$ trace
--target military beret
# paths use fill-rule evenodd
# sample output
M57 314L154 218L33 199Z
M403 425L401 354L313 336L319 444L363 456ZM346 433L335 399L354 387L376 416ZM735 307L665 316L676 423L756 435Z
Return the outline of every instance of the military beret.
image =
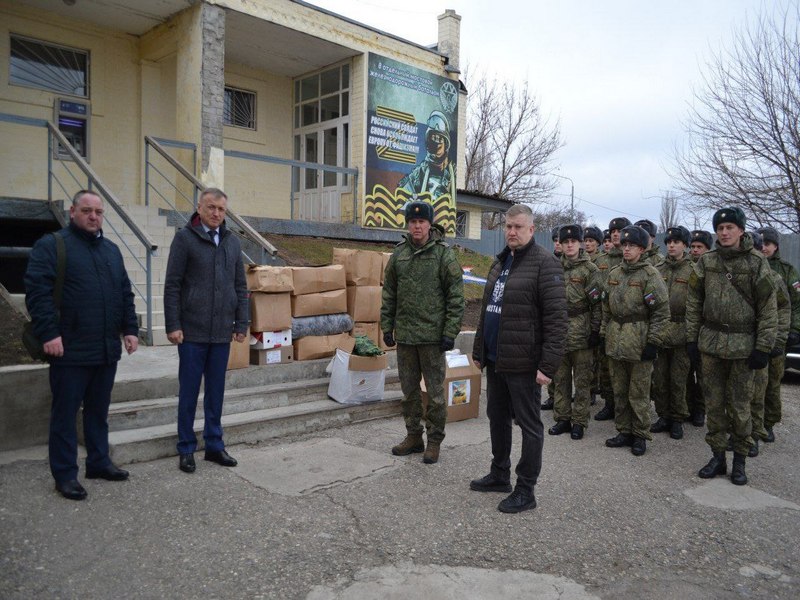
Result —
M764 241L765 241L762 235L759 230L755 231L751 231L747 233L752 239L754 249L758 250L762 250Z
M746 228L746 216L740 207L727 207L719 210L714 213L712 220L713 227L715 231L721 223L732 223L734 224L743 230Z
M630 220L624 217L618 217L611 220L609 224L609 231L614 230L621 230L625 227L630 226L631 224Z
M642 228L647 231L651 238L655 236L657 232L657 228L656 224L651 221L647 219L642 219L633 224Z
M551 238L554 242L559 240L559 232L560 226L557 225L551 229Z
M650 242L650 235L646 230L638 226L632 225L624 227L621 231L621 244L630 243L635 244L645 249L647 248Z
M582 226L578 224L567 225L561 226L558 233L558 240L562 243L569 239L573 239L582 242L584 238L584 234Z
M691 233L691 242L698 242L703 244L710 250L713 245L713 238L711 233L704 230L693 230Z
M589 226L584 229L584 239L595 239L598 243L602 243L603 239L603 233L598 227L594 226Z
M768 227L763 227L756 230L763 238L764 243L770 242L778 246L780 241L780 234L775 228L767 226Z
M610 230L606 229L604 230L603 231L603 241L608 240L610 240Z
M405 209L405 215L406 223L413 219L423 219L429 221L432 225L434 216L433 207L431 204L421 201L415 201L408 204Z
M667 228L665 239L665 243L671 241L671 240L683 242L687 246L689 245L690 237L690 232L686 227L682 226L675 227Z

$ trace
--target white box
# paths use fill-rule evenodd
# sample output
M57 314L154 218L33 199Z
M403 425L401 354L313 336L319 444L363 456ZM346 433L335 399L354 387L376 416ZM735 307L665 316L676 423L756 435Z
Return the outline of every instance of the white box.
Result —
M250 350L256 350L278 348L292 344L292 333L291 329L284 329L286 330L259 332L251 332L250 343Z

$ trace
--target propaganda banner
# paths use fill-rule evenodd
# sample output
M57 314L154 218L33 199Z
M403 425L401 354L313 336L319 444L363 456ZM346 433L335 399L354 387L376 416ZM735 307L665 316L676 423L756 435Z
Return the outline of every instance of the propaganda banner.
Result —
M405 228L403 211L407 201L420 200L433 204L435 223L442 226L448 235L454 235L456 215L455 209L456 189L458 90L454 81L370 52L369 57L366 180L366 190L362 223L367 227Z

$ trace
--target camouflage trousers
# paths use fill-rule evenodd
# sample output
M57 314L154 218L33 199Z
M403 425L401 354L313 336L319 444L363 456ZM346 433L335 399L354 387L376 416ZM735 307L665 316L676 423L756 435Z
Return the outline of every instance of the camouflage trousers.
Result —
M609 358L610 375L614 391L615 405L615 421L616 429L621 433L631 434L637 437L651 440L652 436L649 431L651 423L650 412L650 386L653 367L653 361L640 361L634 362L614 360Z
M764 402L764 424L765 428L771 428L777 423L781 421L782 412L781 391L781 381L784 373L785 365L785 354L781 353L778 357L771 358L767 367L768 375L768 380Z
M424 378L428 399L428 403L424 418L428 440L441 442L445 436L445 427L447 415L447 408L444 392L445 369L446 365L444 354L437 344L415 345L397 344L397 360L401 389L404 396L401 406L408 435L422 435L423 431L422 421L423 411L420 382Z
M686 396L687 407L691 415L696 412L705 413L705 402L702 389L701 376L701 370L691 367L687 379Z
M593 349L588 348L570 351L563 358L553 381L555 387L554 410L554 417L556 421L570 421L574 424L579 424L586 428L589 420L590 391L592 376ZM573 403L573 381L575 394Z
M654 363L652 381L652 396L658 416L673 421L683 422L689 415L686 399L686 385L690 368L690 361L685 345L673 348L664 348L659 351L658 356Z
M751 416L752 424L751 437L755 440L766 440L767 434L764 425L764 419L765 397L769 377L768 368L753 371L753 395L751 403Z
M727 435L732 436L734 452L746 455L753 443L751 436L752 430L751 405L753 394L754 371L749 368L746 359L724 359L702 353L701 361L703 390L706 404L707 424L706 442L714 452L724 452L727 446Z

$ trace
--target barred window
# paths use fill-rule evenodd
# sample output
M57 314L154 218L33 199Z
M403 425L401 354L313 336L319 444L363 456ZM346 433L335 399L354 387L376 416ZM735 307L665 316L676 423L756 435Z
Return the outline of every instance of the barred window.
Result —
M10 38L10 55L9 78L10 84L42 89L74 96L89 97L88 76L89 52L52 44L12 34Z
M468 233L468 211L457 211L456 213L455 236L461 238L466 238Z
M224 125L256 130L256 92L238 89L226 86L224 90Z

